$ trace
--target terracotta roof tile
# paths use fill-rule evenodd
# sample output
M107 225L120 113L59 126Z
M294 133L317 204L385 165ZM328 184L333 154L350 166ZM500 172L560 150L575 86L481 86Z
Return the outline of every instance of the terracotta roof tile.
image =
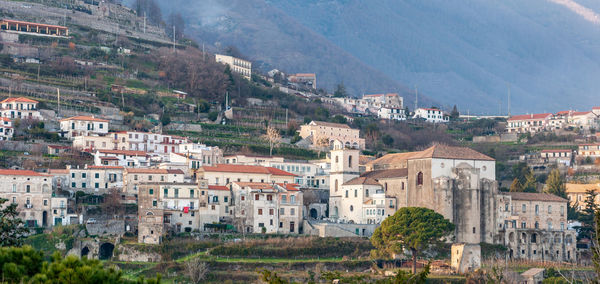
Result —
M1 103L5 103L18 102L35 103L39 103L39 102L34 100L22 97L13 97L5 99L1 101L0 102Z
M90 116L76 116L67 118L59 120L62 121L69 121L73 120L78 121L88 121L105 122L109 122L108 120L94 117Z
M539 114L531 114L519 115L513 116L508 119L508 121L521 120L544 119L553 115L550 113L543 113Z
M135 156L148 156L148 153L143 151L123 150L98 150L99 153L114 154L120 155Z
M229 188L225 186L212 185L208 185L208 189L211 190L218 190L229 191Z
M0 175L5 175L24 176L49 176L49 175L29 170L20 170L4 169L0 169Z
M86 168L91 169L119 169L123 170L125 168L122 166L112 166L102 165L100 166L89 166Z
M368 177L356 177L344 183L343 185L376 185L381 186L375 179Z
M508 193L503 193L511 196L512 200L538 201L542 201L563 202L567 202L567 200L558 196L552 194L542 193L538 193L518 192L506 192Z
M408 176L408 169L406 168L402 168L398 169L378 170L366 172L362 174L361 173L361 177L366 177L376 179L376 180L381 179L391 178L406 177Z

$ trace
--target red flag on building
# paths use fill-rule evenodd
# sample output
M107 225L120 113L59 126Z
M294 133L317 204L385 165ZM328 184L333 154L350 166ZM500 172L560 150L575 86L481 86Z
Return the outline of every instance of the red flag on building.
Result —
M184 209L183 207L184 211L183 209L184 213L189 213L189 207L184 207Z

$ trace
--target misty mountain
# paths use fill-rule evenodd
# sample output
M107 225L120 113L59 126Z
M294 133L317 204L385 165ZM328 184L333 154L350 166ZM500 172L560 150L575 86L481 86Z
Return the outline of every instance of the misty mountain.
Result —
M600 5L594 0L531 0L527 1L511 0L499 1L477 0L387 0L369 1L347 0L245 0L226 1L216 0L188 2L171 0L165 9L178 10L185 14L189 25L188 35L216 46L234 45L265 69L276 67L291 72L316 72L320 84L331 90L337 82L343 81L354 94L388 91L404 91L417 85L420 92L446 105L457 104L462 111L491 113L506 112L508 88L511 94L511 113L554 111L565 109L590 109L598 97L595 93L600 87L600 80L596 79L600 73L600 23L593 21ZM412 98L407 98L407 104L412 105Z

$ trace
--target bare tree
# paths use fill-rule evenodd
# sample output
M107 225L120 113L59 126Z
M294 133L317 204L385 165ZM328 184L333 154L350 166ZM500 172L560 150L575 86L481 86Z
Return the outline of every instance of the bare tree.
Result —
M329 145L329 141L328 137L324 136L317 136L314 141L315 145L313 145L317 148L318 152L318 156L320 159L320 153L326 149Z
M269 143L270 149L270 156L272 156L272 154L273 148L277 146L281 141L281 136L276 128L268 126L270 127L267 128L267 132L265 136L265 141L266 139Z
M125 212L125 208L123 203L121 203L121 192L116 188L111 188L108 194L105 195L104 200L102 204L102 208L104 215L109 216L112 218L117 218L117 216L123 216Z
M205 262L201 262L199 258L194 258L185 262L186 271L186 275L190 278L191 283L200 283L206 278L206 274L207 274L209 270L208 266Z

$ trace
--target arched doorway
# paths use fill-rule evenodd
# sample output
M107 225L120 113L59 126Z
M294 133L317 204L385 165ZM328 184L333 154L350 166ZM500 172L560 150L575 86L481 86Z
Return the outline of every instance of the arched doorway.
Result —
M43 211L42 218L42 227L47 227L47 221L48 215L47 211Z
M315 208L311 208L313 209L310 209L310 217L313 219L317 219L318 217L318 213L316 209Z
M112 257L114 249L114 245L110 243L103 243L99 248L99 259L102 260L108 260Z
M84 257L84 256L87 257L89 253L89 249L86 245L81 251L81 255L79 256Z
M334 206L333 215L332 217L337 218L338 216L338 211L339 211L337 206Z

